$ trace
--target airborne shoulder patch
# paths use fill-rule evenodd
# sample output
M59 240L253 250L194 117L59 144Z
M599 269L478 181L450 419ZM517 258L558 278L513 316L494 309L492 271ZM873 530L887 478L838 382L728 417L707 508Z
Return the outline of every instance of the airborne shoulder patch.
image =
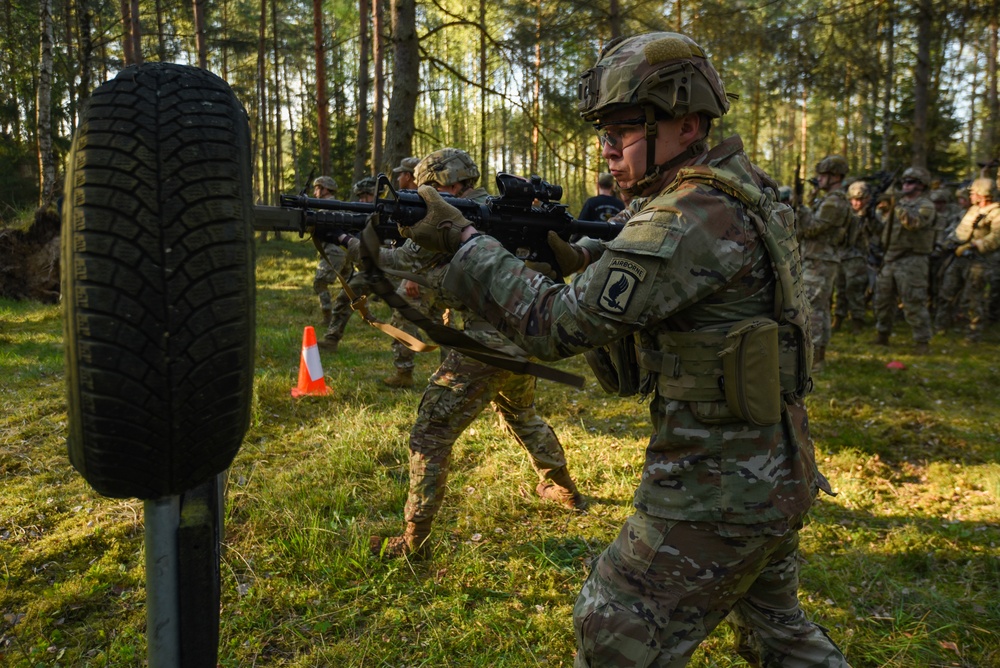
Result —
M647 274L646 269L639 264L626 258L616 257L609 264L609 271L599 299L599 304L602 309L612 313L620 315L625 313L638 284L644 280Z

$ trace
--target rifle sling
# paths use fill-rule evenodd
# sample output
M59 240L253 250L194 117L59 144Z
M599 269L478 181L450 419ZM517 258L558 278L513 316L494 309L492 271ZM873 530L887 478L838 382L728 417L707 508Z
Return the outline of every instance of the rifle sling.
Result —
M433 341L483 363L514 373L533 376L581 388L584 382L583 377L533 362L524 358L499 352L473 339L462 332L437 322L429 318L396 293L395 289L378 265L379 250L381 242L371 219L361 234L361 259L375 293L407 319L425 331Z
M368 324L388 335L416 353L431 352L438 349L438 346L428 344L400 329L390 324L384 323L378 320L370 313L367 303L367 295L363 295L359 298L343 275L330 260L326 254L322 244L314 235L312 239L314 244L321 256L334 270L346 294L351 301L351 308L359 313L360 317Z

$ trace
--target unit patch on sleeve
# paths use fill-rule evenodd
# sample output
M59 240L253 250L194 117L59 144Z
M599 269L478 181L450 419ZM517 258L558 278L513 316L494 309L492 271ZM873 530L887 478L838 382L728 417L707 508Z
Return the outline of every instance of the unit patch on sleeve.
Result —
M625 313L638 283L642 282L646 275L646 269L640 265L626 258L617 257L610 262L607 277L599 301L600 307L608 312L620 315Z

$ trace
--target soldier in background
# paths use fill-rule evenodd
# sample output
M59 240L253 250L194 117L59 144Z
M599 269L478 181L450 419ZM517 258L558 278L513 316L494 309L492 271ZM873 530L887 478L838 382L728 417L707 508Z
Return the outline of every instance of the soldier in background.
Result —
M929 255L933 249L935 234L935 206L925 194L931 180L929 172L923 167L910 167L902 174L902 190L898 200L891 197L879 204L883 216L882 247L886 253L877 279L875 301L877 338L872 343L888 347L898 303L902 302L904 316L912 331L916 354L928 354L932 330L928 305Z
M847 234L851 218L851 208L842 184L849 168L846 159L838 155L829 155L816 165L817 187L822 195L808 220L801 221L798 230L802 243L803 278L811 309L810 326L814 348L813 371L821 371L825 362L825 351L831 335L831 316L832 298L841 256L841 249Z
M930 265L929 292L931 311L933 317L939 309L939 297L946 268L951 264L952 249L947 248L949 237L961 219L957 208L952 200L951 191L943 187L932 190L929 195L929 199L934 203L936 212L935 219L935 234L934 247L929 260Z
M868 248L873 229L868 213L868 204L871 198L869 186L865 181L857 180L848 185L847 194L852 213L846 237L840 252L840 261L835 289L836 299L832 329L839 330L845 320L850 316L852 332L856 334L862 331L865 325L866 295L869 285L867 260Z
M536 377L513 373L475 360L450 349L424 391L410 435L410 487L404 511L406 526L402 535L371 538L370 549L377 555L395 558L410 555L425 556L432 523L444 500L452 450L457 439L487 406L492 405L506 431L527 451L539 480L535 489L538 496L572 509L582 509L585 503L568 471L564 451L554 431L535 409ZM478 167L466 152L456 148L444 148L429 154L417 165L414 175L419 186L432 186L436 191L480 202L488 197L486 190L476 186L480 176ZM410 240L399 248L380 252L379 265L388 269L409 271L425 277L430 284L447 269L448 256L421 248ZM487 322L469 311L459 302L451 303L430 287L421 287L421 297L439 311L447 307L455 307L463 311L463 329L469 337L497 351L523 355L524 353Z
M407 157L402 159L399 165L391 171L396 178L398 190L412 190L416 189L416 183L414 179L414 170L420 159L416 157Z
M980 342L986 322L988 307L987 288L992 267L992 259L1000 246L1000 203L996 202L996 193L993 179L979 178L969 187L973 205L946 241L945 246L951 250L953 257L947 269L941 289L939 305L934 322L936 331L943 332L952 324L954 309L960 297L969 304L968 332L965 340L971 343Z
M344 274L345 280L349 280L353 273L353 263L346 262L346 254L343 248L335 243L324 243L322 253L314 275L313 289L319 300L323 319L323 328L330 326L334 306L329 289L330 284L335 286L339 285L338 272ZM335 199L337 184L331 176L319 176L313 180L313 197L323 199Z
M351 305L351 299L342 288L333 302L327 328L323 338L317 342L318 348L330 352L336 352L340 341L343 337L346 327L354 311ZM344 276L357 298L367 295L370 290L367 280L358 272L354 272L354 268L359 258L353 253L345 253L344 266L350 268L350 274ZM370 203L374 201L376 186L376 179L370 176L357 181L352 188L352 201Z
M610 173L601 173L597 179L598 195L587 199L583 206L578 220L593 221L608 221L625 208L625 203L614 195L615 180Z

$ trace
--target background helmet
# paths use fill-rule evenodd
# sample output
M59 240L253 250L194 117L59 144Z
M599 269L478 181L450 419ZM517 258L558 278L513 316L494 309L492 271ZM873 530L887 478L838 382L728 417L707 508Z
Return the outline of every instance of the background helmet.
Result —
M445 148L430 153L418 163L414 171L414 177L418 186L427 185L433 185L448 187L458 183L466 183L472 187L480 178L480 173L476 164L465 151L454 148Z
M356 198L364 194L375 195L377 181L375 177L369 176L360 180L353 185L352 192L352 196Z
M985 178L976 178L969 187L970 193L993 198L995 183L993 179Z
M862 180L858 180L851 183L847 189L847 195L849 199L857 199L862 200L870 196L870 189L868 183Z
M402 159L399 165L391 171L395 174L399 174L405 172L413 173L416 167L419 162L419 158L413 157L407 157Z
M832 174L844 176L848 173L848 164L846 159L842 156L834 154L823 158L816 166L816 174Z
M787 202L791 201L793 193L791 186L783 185L778 188L778 200L781 202Z
M313 180L312 187L320 186L332 192L336 191L337 185L333 178L329 176L319 176Z
M922 167L913 166L906 169L901 176L902 180L912 179L921 183L925 188L929 186L931 182L931 176L928 170Z
M595 66L581 75L578 91L578 109L585 120L592 122L618 107L650 105L669 118L675 118L688 113L703 113L712 118L719 118L729 110L729 101L720 77L703 50L694 40L682 34L666 32L652 32L608 43Z
M929 197L933 203L947 203L951 201L951 191L945 188L941 188L930 191Z

